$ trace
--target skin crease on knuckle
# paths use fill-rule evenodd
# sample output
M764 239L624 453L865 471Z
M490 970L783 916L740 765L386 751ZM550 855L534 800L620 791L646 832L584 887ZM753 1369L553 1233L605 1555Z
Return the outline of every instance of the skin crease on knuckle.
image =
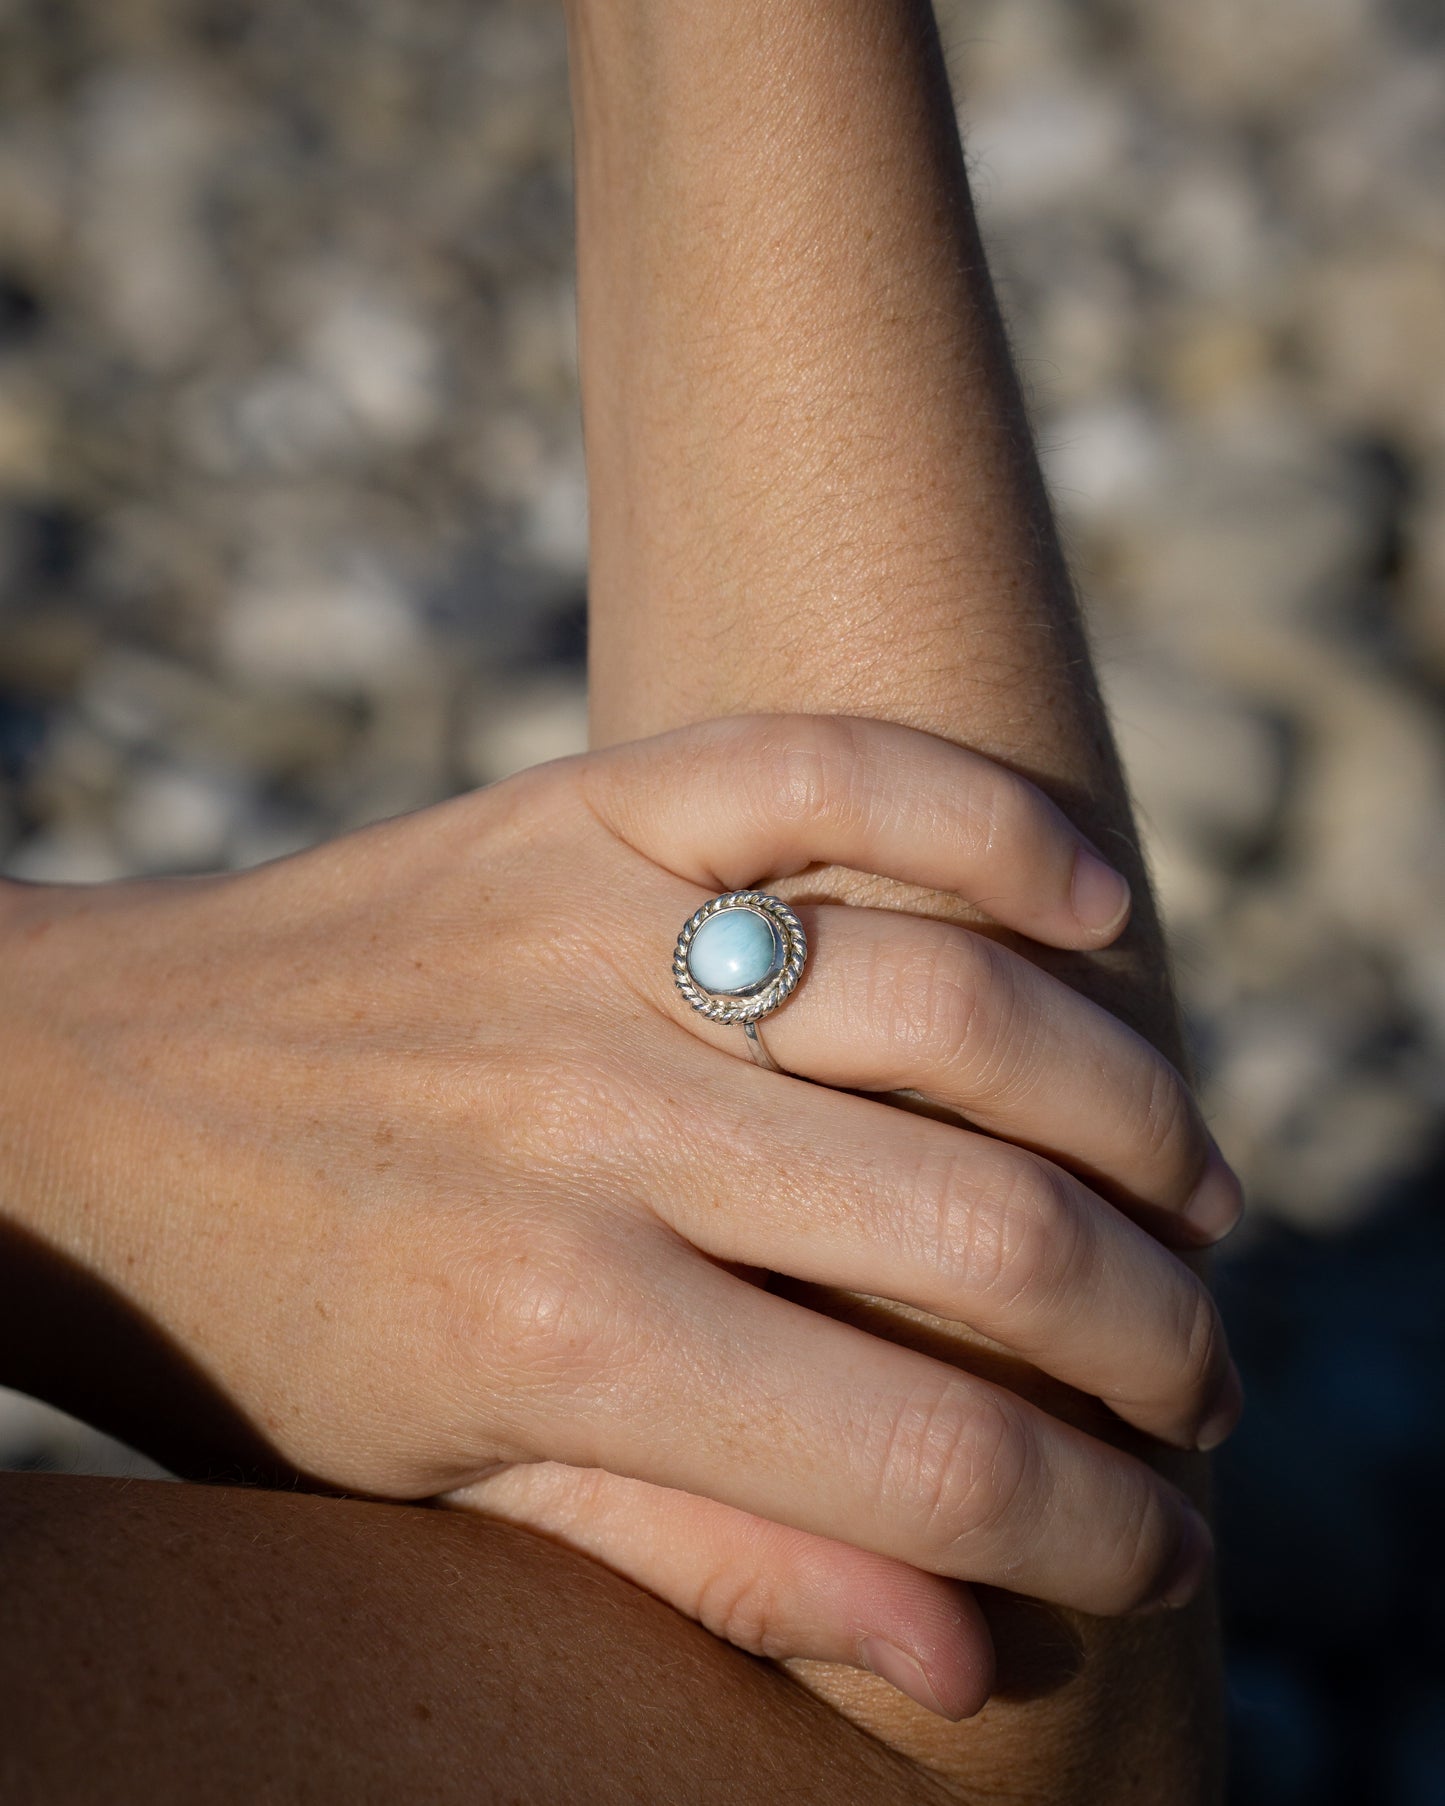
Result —
M975 1154L950 1157L922 1168L910 1183L906 1210L881 1213L877 1235L890 1237L906 1265L916 1271L932 1307L943 1317L990 1326L1015 1353L1049 1366L1066 1337L1088 1331L1106 1280L1105 1256L1091 1225L1089 1200L1064 1173L1045 1160L1001 1146L990 1163L982 1165ZM1163 1289L1164 1305L1155 1304L1114 1338L1113 1371L1127 1373L1130 1383L1100 1392L1102 1400L1128 1421L1147 1421L1187 1445L1216 1392L1224 1355L1217 1310L1204 1285L1181 1264L1166 1259L1145 1268L1139 1282ZM1141 1358L1126 1365L1122 1354L1134 1347Z
M984 935L967 929L940 927L936 948L895 961L886 942L878 950L866 997L883 1044L898 1044L903 1056L964 1090L974 1112L1001 1111L1038 1099L1043 1076L1058 1063L1061 1029L1042 1009L1022 1007L1019 957ZM1151 1048L1140 1045L1137 1083L1117 1089L1110 1101L1115 1108L1123 1099L1125 1122L1136 1121L1135 1133L1119 1135L1139 1186L1158 1189L1162 1197L1186 1197L1203 1172L1209 1149L1195 1108L1178 1070Z
M1039 1316L1057 1325L1056 1307L1061 1293L1087 1279L1082 1258L1085 1240L1078 1202L1066 1178L1048 1163L1022 1154L1006 1162L1003 1180L976 1194L968 1222L968 1276L971 1288L989 1300L994 1309Z
M1188 1429L1196 1433L1202 1428L1211 1406L1215 1403L1228 1358L1223 1322L1218 1307L1206 1288L1197 1280L1185 1290L1187 1300L1181 1299L1181 1311L1187 1325L1180 1337L1184 1350L1182 1391L1188 1407Z
M786 716L755 729L750 756L758 779L756 793L766 824L786 832L804 827L825 817L836 817L850 806L858 788L859 736L844 719L832 716Z
M867 975L866 1005L879 1045L897 1050L903 1083L918 1067L966 1060L988 1001L989 973L983 961L975 957L970 943L943 929L926 944L909 940L902 955L890 938L881 936L872 952Z
M533 1049L507 1089L513 1101L505 1132L480 1141L477 1152L506 1175L510 1195L526 1202L512 1213L523 1225L511 1233L514 1264L532 1251L552 1251L551 1270L561 1278L569 1270L581 1275L650 1258L635 1247L637 1236L666 1233L645 1208L630 1201L648 1165L650 1148L670 1133L677 1107L639 1074L603 1057L597 1033L584 1031L577 1047L557 1046L550 1021L534 1019ZM534 1313L539 1324L553 1321L551 1309Z
M492 1393L491 1419L532 1457L564 1461L579 1468L605 1465L602 1437L609 1414L662 1358L672 1313L650 1302L649 1283L656 1266L647 1225L634 1222L609 1206L591 1211L583 1220L560 1224L552 1214L523 1207L511 1213L509 1224L474 1263L473 1309L468 1341L455 1351L454 1372L470 1382L474 1411ZM448 1486L463 1486L473 1475L465 1472L449 1480Z
M1027 1157L982 1166L972 1148L929 1160L910 1180L900 1230L905 1251L937 1291L940 1310L962 1322L981 1313L1009 1312L1052 1270L1056 1256L1047 1241L1053 1213L1063 1222L1064 1208L1049 1206L1050 1186Z
M782 1620L775 1581L769 1572L728 1562L705 1575L698 1586L694 1616L712 1633L756 1656L783 1657L794 1653L786 1637L779 1637L774 1629Z
M975 763L971 761L961 800L960 815L968 830L971 849L980 869L999 859L1012 861L1034 843L1039 800L1022 779L981 759ZM986 909L988 900L980 898L971 900Z
M1198 1118L1180 1073L1158 1054L1150 1061L1147 1087L1139 1102L1140 1118L1137 1135L1133 1139L1140 1151L1140 1169L1168 1170L1183 1166L1186 1194L1203 1174L1209 1147L1200 1129Z
M1125 1614L1148 1608L1158 1597L1162 1585L1179 1552L1180 1519L1161 1486L1147 1482L1142 1473L1126 1468L1119 1470L1120 1497L1104 1518L1117 1556L1109 1565L1113 1610Z
M946 1381L895 1415L885 1427L877 1462L879 1507L883 1522L905 1522L924 1561L941 1572L966 1571L971 1557L988 1548L1002 1528L1013 1538L1029 1535L1029 1477L1032 1465L1029 1439L1007 1399L995 1390L964 1381Z
M533 1222L512 1233L510 1251L489 1250L482 1282L484 1335L495 1367L506 1367L510 1390L549 1398L586 1389L613 1366L617 1336L617 1302L592 1276L606 1265L605 1248L580 1231L559 1231L555 1224Z
M1099 1290L1101 1252L1090 1230L1085 1196L1052 1163L1021 1153L1009 1157L1015 1180L989 1196L985 1215L993 1233L984 1239L989 1266L974 1282L992 1285L993 1296L1014 1308L1021 1330L1015 1345L1020 1353L1044 1361L1064 1321L1086 1317ZM1149 1312L1138 1315L1116 1339L1116 1350L1133 1345L1150 1349L1152 1358L1135 1365L1131 1387L1102 1393L1103 1401L1130 1421L1144 1421L1188 1447L1218 1388L1225 1356L1220 1315L1206 1287L1187 1267L1167 1256L1152 1259L1138 1281L1152 1287ZM1150 1342L1138 1341L1146 1321L1150 1328ZM1030 1323L1037 1323L1037 1340L1027 1334Z
M983 935L966 929L940 927L932 975L937 997L924 996L919 1019L925 1034L920 1052L927 1067L964 1089L975 1109L1005 1107L1013 1095L1035 1083L1044 1059L1044 1032L1019 1005L1014 957Z

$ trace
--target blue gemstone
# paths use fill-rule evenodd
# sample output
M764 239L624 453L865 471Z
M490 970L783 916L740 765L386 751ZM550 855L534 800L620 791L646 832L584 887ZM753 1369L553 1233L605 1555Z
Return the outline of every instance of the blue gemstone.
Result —
M701 989L713 994L742 995L759 990L783 968L784 954L782 938L769 917L745 906L722 910L707 919L695 933L688 950L687 963L691 977Z

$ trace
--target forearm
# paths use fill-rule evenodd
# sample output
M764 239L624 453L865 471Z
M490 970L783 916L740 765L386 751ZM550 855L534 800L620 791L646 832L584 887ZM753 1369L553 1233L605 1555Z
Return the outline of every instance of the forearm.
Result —
M578 0L571 6L577 134L583 388L592 506L591 631L593 738L599 744L738 709L801 709L881 716L927 728L1011 762L1050 789L1134 881L1131 931L1109 956L1052 963L1178 1057L1176 1015L1130 817L977 239L931 11L914 0L836 0L781 9L765 0L705 6L694 0ZM1193 1615L1140 1626L1081 1625L1086 1658L1076 1679L1028 1702L998 1700L979 1721L944 1733L890 1715L883 1733L1007 1799L1206 1799L1195 1773L1208 1740L1214 1658L1210 1635ZM831 871L792 884L788 895L839 895L968 919L960 901Z
M594 745L741 708L795 708L883 715L953 736L1023 769L1053 791L1136 882L1131 935L1079 980L1179 1057L1178 1026L1133 827L978 239L931 9L921 0L833 0L781 10L760 0L719 7L636 0L573 1L583 384L592 514L590 589Z

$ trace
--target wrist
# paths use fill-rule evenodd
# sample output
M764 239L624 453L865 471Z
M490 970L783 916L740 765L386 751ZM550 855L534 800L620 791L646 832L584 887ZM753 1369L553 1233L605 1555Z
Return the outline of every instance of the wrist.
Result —
M110 919L120 886L46 885L0 881L0 1232L0 1381L140 1446L144 1409L175 1411L187 1379L167 1357L167 1344L134 1281L155 1242L154 1188L144 1183L147 1135L134 1088L107 1075L104 1017L120 1018L137 1027L137 997L123 996L128 959L137 950L132 926ZM130 1078L150 1062L137 1046L130 1059Z
M0 1228L22 1245L32 1245L40 1266L77 1264L100 1274L114 1270L118 1248L138 1227L111 1205L111 1179L136 1159L139 1113L134 1094L107 1082L104 1048L107 1021L122 1020L137 1033L140 1001L126 989L127 954L135 951L126 926L111 921L109 912L119 886L0 883L0 1176ZM21 1283L11 1271L0 1276L6 1296ZM137 1051L131 1064L147 1063Z

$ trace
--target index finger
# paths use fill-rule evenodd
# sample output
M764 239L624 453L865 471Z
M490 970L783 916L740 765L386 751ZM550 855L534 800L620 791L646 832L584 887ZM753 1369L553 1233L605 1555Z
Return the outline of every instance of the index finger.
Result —
M999 923L1055 947L1087 950L1115 940L1129 914L1129 885L1037 786L985 756L918 728L852 716L779 714L726 717L607 748L578 762L586 802L609 829L667 870L723 892L791 875L814 863L837 864L961 896Z

